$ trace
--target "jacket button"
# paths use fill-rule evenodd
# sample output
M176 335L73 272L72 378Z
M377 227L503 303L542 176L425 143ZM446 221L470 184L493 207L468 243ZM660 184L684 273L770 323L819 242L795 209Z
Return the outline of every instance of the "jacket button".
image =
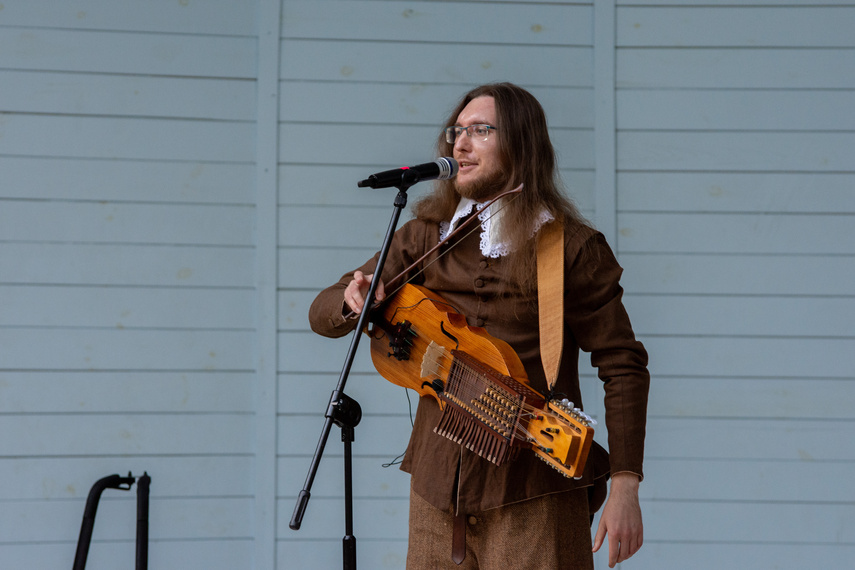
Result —
M480 279L476 279L474 283L476 287L480 288L483 287L484 287L484 280L479 278Z
M468 523L471 525L475 525L478 523L478 519L474 516L471 516L471 514L468 518Z
M485 320L481 318L477 318L475 322L477 327L484 327L485 323Z

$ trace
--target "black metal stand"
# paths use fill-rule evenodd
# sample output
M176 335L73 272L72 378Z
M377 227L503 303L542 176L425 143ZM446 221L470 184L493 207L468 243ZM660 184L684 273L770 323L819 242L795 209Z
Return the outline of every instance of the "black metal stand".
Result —
M148 566L149 519L149 502L150 486L151 478L146 472L137 480L137 516L136 539L136 570L147 570Z
M342 430L341 436L344 447L344 486L345 508L345 535L343 539L343 553L344 569L356 569L356 539L353 532L352 456L352 443L355 438L355 427L361 419L361 408L356 401L342 393L334 413L334 421Z
M344 388L354 360L362 332L366 326L379 278L373 278L365 299L364 310L360 314L337 385L331 396L325 415L325 421L303 490L299 494L297 503L289 526L293 530L299 530L311 495L311 488L333 423L342 427L342 440L344 444L345 476L345 536L343 540L343 569L348 570L356 570L356 539L353 533L352 465L351 444L354 440L354 428L361 420L361 410L357 402L344 394ZM393 212L374 272L375 277L379 277L382 272L400 216L407 203L407 190L419 181L418 174L412 170L405 170L395 199Z
M74 563L73 570L84 570L87 559L100 497L105 489L116 489L129 491L136 479L129 473L127 477L122 477L116 474L105 477L99 480L91 487L85 507ZM150 478L146 472L138 479L137 500L136 570L147 570L148 542L148 522Z

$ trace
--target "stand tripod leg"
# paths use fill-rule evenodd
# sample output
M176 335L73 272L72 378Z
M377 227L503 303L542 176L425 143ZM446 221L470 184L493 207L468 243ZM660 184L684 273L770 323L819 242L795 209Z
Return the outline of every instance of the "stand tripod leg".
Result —
M343 566L344 570L356 570L356 539L353 535L353 514L352 473L352 443L354 439L355 429L351 426L342 427L342 440L344 444L344 481L345 503L345 535L343 539Z

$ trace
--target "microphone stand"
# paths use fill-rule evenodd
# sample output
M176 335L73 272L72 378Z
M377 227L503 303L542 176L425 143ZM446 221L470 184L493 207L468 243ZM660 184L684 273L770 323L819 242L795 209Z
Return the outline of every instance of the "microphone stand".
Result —
M293 530L299 530L311 495L311 488L328 438L333 424L338 425L342 430L342 441L344 445L344 487L345 509L345 535L343 539L343 570L356 570L356 539L353 532L352 460L351 447L355 434L354 429L361 419L361 409L358 402L344 394L344 388L354 360L362 332L366 326L376 289L401 214L407 203L407 190L419 181L420 176L414 169L403 171L394 204L393 212L368 292L353 335L337 385L333 391L325 413L325 422L303 489L299 494L297 503L289 526Z

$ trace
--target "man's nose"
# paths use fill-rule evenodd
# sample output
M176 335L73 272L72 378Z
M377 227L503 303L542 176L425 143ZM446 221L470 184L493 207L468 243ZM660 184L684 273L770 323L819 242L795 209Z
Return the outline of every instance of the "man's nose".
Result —
M466 130L458 134L455 139L454 145L453 147L455 151L467 151L471 149L471 138Z

